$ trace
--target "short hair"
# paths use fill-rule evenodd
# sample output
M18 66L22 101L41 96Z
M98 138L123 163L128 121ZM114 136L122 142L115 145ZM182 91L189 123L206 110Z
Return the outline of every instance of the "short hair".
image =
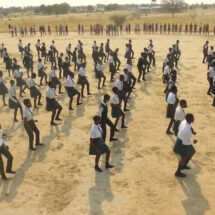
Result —
M106 94L104 95L104 99L110 99L110 95Z
M94 122L102 118L98 115L95 115L93 118Z
M112 90L113 92L118 90L118 88L117 87L113 87Z
M187 104L187 101L183 99L180 100L180 105L185 104Z
M186 113L185 119L190 122L190 121L194 121L194 115L192 113L188 113L187 115Z
M27 98L23 100L24 105L26 106L30 101L30 100L31 99Z

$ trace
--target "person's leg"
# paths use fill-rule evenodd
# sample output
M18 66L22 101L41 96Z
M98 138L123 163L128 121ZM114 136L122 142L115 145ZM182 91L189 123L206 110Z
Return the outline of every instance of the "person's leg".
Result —
M140 79L142 75L142 69L138 68L139 74L138 78L138 82L140 82Z
M33 143L34 139L33 130L32 126L30 124L31 130L26 126L24 126L26 131L29 138L29 148L30 150L34 150Z
M118 139L114 138L114 135L115 127L111 120L108 118L106 119L106 123L110 128L110 141L113 141Z
M169 125L166 132L167 134L171 134L172 135L173 134L170 130L174 122L174 118L171 118Z
M85 98L84 95L84 91L85 85L83 83L81 86L81 97L84 98Z
M195 153L195 150L194 152L190 154L190 155L186 160L183 167L181 168L184 169L188 169L186 170L192 169L188 166L187 165L188 163L192 158Z
M8 106L7 105L5 101L5 95L3 95L3 102L4 106Z
M5 174L4 167L4 165L1 153L0 151L0 173L2 177L3 180L7 180L7 178Z
M12 171L13 157L9 151L6 147L6 146L3 145L1 148L1 154L2 154L7 158L7 162L6 173L14 173L16 172Z
M36 136L36 145L37 147L40 143L40 132L35 123L34 121L32 124L32 129Z
M60 107L57 112L57 114L55 120L61 120L59 117L62 110L62 107Z
M183 168L187 159L187 157L182 157L180 161L179 162L177 170L175 173L175 176L178 177L186 177L186 174L182 173L181 171Z
M51 121L51 125L56 125L56 123L54 123L55 116L56 114L56 110L52 111Z
M17 112L18 108L17 107L14 111L14 122L18 122L17 117Z
M106 139L106 124L104 123L102 123L101 126L103 132L102 133L102 138L104 142Z
M34 108L37 108L37 97L35 97L34 100Z
M105 86L106 76L104 76L103 81L103 86Z
M88 82L87 83L87 94L90 95L91 95L90 90L90 86Z
M38 105L42 105L41 100L42 95L40 94L38 98Z
M95 170L99 172L102 172L101 168L100 170L98 163L99 165L100 155L96 155L95 162Z
M109 164L110 155L110 151L109 150L106 154L106 169L113 168L114 166Z
M72 105L73 97L70 97L69 106L69 110L73 110Z
M101 83L101 78L99 78L98 81L98 89L101 89L100 85Z
M117 128L117 123L118 125L119 118L116 118L115 123L115 128Z
M122 123L121 128L127 128L127 126L125 126L125 114L123 112L122 119Z

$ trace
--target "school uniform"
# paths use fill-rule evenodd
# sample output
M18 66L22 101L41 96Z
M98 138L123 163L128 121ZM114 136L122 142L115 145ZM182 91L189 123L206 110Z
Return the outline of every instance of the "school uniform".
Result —
M97 63L96 68L95 74L97 79L104 78L105 78L105 76L102 70L102 65L99 63Z
M80 93L75 89L75 86L74 81L69 75L66 81L65 86L65 87L67 91L68 96L71 98L76 95Z
M49 74L50 78L52 82L55 86L58 85L60 85L61 84L59 80L56 75L56 70L52 69L50 73Z
M185 113L183 108L179 105L176 109L174 118L175 120L174 126L173 128L175 135L176 136L177 136L179 127L181 122L186 118L185 117ZM179 121L180 121L180 122L177 126L176 122Z
M65 61L65 63L64 61L62 65L63 73L63 77L67 77L69 75L70 69L69 70L70 65L70 61Z
M8 101L9 105L9 108L13 109L17 109L21 107L21 105L17 98L16 97L16 92L15 87L10 87L8 91L9 97L9 103Z
M15 78L17 83L16 83L18 87L20 87L24 85L26 85L26 83L22 78L22 73L19 69L15 69L14 72L14 78Z
M175 112L175 107L176 99L177 99L175 94L171 92L170 92L167 98L167 104L168 102L166 117L169 118L174 118Z
M103 132L101 127L99 125L93 124L90 131L90 138L93 139L95 146L101 151L100 154L100 155L103 154L110 152L109 147L107 146L102 138L102 132ZM97 155L97 153L95 149L93 147L91 143L90 144L89 151L89 155Z
M62 108L60 104L56 101L55 97L56 97L55 89L53 88L48 87L48 89L46 91L46 110L49 111L54 111L60 108Z
M192 135L192 131L191 127L187 122L185 119L181 124L180 124L178 133L176 142L174 147L173 150L176 154L178 154L182 157L188 157L193 153L195 152L193 145L194 144L190 139Z
M5 85L5 79L2 77L0 77L0 95L4 95L8 94L8 89Z
M28 78L26 82L27 82L28 87L30 88L30 92L31 98L38 98L36 97L41 96L41 92L36 88L34 79L30 78Z
M32 69L33 67L33 62L32 58L28 55L25 55L23 59L23 63L24 67L28 70L28 69Z
M78 79L77 84L84 85L89 83L86 76L86 71L84 67L80 67L79 71L78 72Z
M170 66L168 65L167 64L164 68L163 75L164 75L164 79L167 83L170 73Z
M19 42L18 45L19 52L21 52L21 54L24 50L22 43L23 42Z
M123 113L122 109L118 106L112 106L112 110L111 114L113 118L118 118L122 116L123 114ZM120 104L120 102L118 94L116 94L114 93L111 99L111 104L118 105Z
M45 72L45 70L43 64L41 62L37 62L37 63L38 77L42 77L47 76Z
M208 94L211 92L213 85L213 81L215 74L215 72L214 67L210 67L208 71L209 80L207 81L209 81L209 85Z
M39 145L40 141L40 133L34 121L33 116L33 112L31 108L29 108L25 107L23 111L23 116L24 120L26 118L28 124L32 130L32 131L27 127L25 123L24 122L24 127L29 137L29 148L32 149L33 147L33 143L34 137L33 132L35 133L36 137L36 146Z
M80 58L77 58L76 61L77 66L78 70L81 68L82 62Z
M116 83L115 81L115 87L119 88L118 89L118 96L120 101L126 98L125 92L123 86L124 85L123 81L120 80L120 79L117 79Z
M3 132L1 128L0 131L0 173L1 175L5 175L4 167L3 158L2 160L2 155L4 155L7 159L7 163L6 172L10 172L12 170L13 158L13 157L9 151L7 145L6 147L5 141L4 141L2 136L3 134Z

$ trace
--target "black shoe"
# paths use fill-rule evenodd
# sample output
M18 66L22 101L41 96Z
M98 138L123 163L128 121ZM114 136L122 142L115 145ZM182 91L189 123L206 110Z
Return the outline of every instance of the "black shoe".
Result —
M182 167L181 166L181 170L185 170L183 169L187 170L190 170L192 168L186 165Z
M36 148L32 147L30 148L29 149L29 150L34 151L36 151Z
M172 135L174 134L170 131L166 131L166 134L168 135Z
M181 172L176 172L175 175L177 177L182 177L182 178L186 177L186 174L185 174Z
M45 144L41 143L37 143L36 146L43 146Z
M77 103L77 106L83 104L81 103Z
M113 168L114 168L114 166L109 164L106 164L106 169Z
M2 176L2 180L7 180L7 178L5 174L3 175Z
M50 125L54 126L58 125L56 123L52 122L51 121Z
M7 170L6 173L12 174L16 174L16 172L12 170Z
M128 109L124 109L125 112L131 111Z
M117 138L110 138L111 143L113 141L117 141Z
M98 172L103 172L102 169L97 166L95 166L95 170Z
M58 121L62 121L62 119L60 119L59 117L54 120Z
M122 126L120 127L122 128L128 128L128 127L124 125Z
M115 127L115 132L119 132L120 131L116 128Z

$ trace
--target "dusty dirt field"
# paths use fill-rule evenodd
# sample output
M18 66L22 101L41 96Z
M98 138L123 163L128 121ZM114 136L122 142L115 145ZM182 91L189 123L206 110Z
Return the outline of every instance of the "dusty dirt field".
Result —
M120 48L121 70L125 64L124 53L126 40L132 39L136 58L134 62L133 74L138 75L136 67L138 57L143 48L148 45L149 38L153 39L156 54L157 66L148 74L146 83L138 83L129 103L130 112L126 114L128 129L117 134L119 140L114 143L107 142L111 150L111 161L117 168L101 173L94 173L94 157L88 156L89 140L89 133L92 122L92 116L96 114L103 94L107 93L111 94L111 85L109 81L103 90L97 91L97 82L94 77L93 66L91 55L91 47L94 39L99 43L106 41L107 37L103 36L98 37L86 35L80 37L84 44L84 50L88 57L87 71L93 96L83 100L84 104L70 113L67 108L69 100L66 94L56 97L64 107L62 114L63 121L56 127L50 127L50 112L45 111L45 105L34 111L41 133L41 140L47 145L34 152L28 152L28 138L21 122L13 124L13 111L3 106L2 99L0 103L0 122L7 135L6 141L14 157L14 168L18 173L6 182L0 181L0 215L7 215L87 215L211 215L215 215L215 184L214 180L215 176L214 140L215 134L214 108L212 106L212 97L207 96L208 83L206 79L206 65L202 64L202 46L206 39L215 44L215 37L185 36L135 35L129 36L111 37L111 49ZM166 104L163 92L164 86L161 80L161 73L162 63L169 46L174 43L176 39L180 39L180 46L182 53L177 84L179 89L179 97L188 100L187 113L192 112L195 116L194 128L197 132L198 143L195 147L197 152L194 158L190 164L192 168L185 179L177 179L173 176L177 166L178 160L172 150L175 138L164 134L169 121L165 118L166 110ZM66 45L71 41L73 49L79 39L76 34L71 34L67 37L47 37L39 38L49 46L52 39L55 39L57 48L64 53ZM12 38L5 34L0 34L0 41L5 43L10 54L20 60L17 46L19 38ZM23 44L31 42L36 62L36 51L34 45L38 37L33 38L23 38ZM41 87L43 104L45 104L45 87ZM109 80L108 64L104 66L104 71ZM4 70L2 59L0 59L0 68ZM4 74L7 79L9 84L7 73ZM25 97L29 97L29 91L27 93Z

